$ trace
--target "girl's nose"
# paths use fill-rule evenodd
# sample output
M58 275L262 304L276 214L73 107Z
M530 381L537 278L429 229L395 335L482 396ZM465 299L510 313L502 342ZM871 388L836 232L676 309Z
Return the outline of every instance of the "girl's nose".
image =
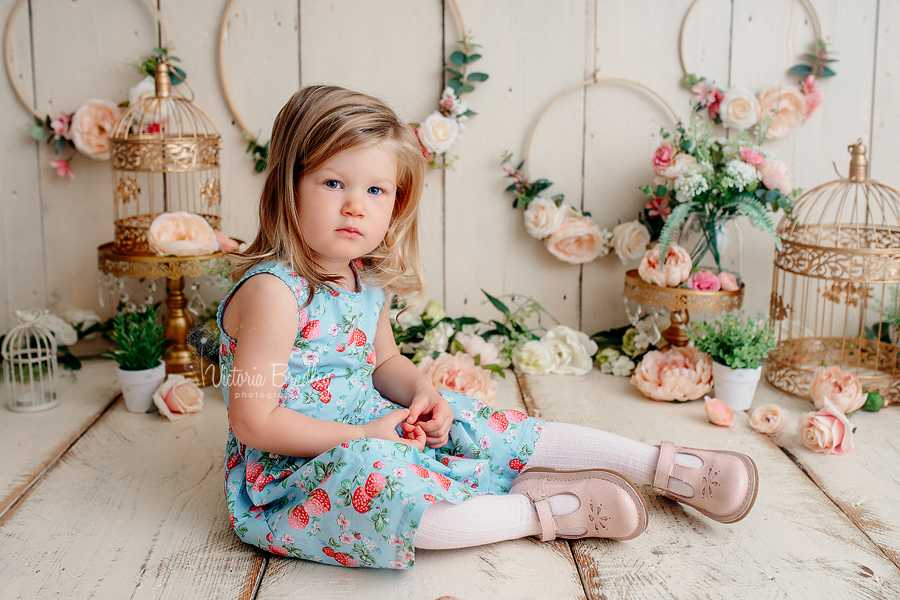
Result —
M358 217L364 215L365 205L365 198L363 193L352 191L346 195L341 210L341 214L348 216Z

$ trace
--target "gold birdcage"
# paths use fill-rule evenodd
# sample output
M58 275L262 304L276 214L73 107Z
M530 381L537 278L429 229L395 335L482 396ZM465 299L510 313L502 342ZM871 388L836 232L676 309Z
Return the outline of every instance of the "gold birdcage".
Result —
M776 328L778 344L767 360L766 379L776 388L794 395L808 397L812 375L820 365L839 366L843 371L855 374L870 391L878 390L887 404L900 402L900 371L896 331L900 318L897 289L900 284L900 189L867 179L866 147L859 141L848 148L851 154L849 177L821 185L801 196L792 214L783 218L777 229L783 246L775 255L770 314Z
M214 229L219 230L221 218L221 202L219 157L222 141L208 115L189 99L172 96L171 66L165 60L157 65L155 76L155 94L132 105L118 118L109 134L109 141L113 182L116 234L113 248L117 253L140 255L153 254L147 243L147 231L154 218L161 213L183 211L194 213L204 217Z

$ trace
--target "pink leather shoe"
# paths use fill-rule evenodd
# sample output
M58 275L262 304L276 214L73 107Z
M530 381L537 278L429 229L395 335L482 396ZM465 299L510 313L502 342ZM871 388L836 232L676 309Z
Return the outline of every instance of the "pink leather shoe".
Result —
M692 507L708 517L723 523L732 523L741 520L748 514L754 503L758 492L758 471L752 459L746 455L737 452L704 450L680 447L669 441L664 441L660 446L660 454L652 489L665 496ZM694 493L690 496L682 496L668 489L671 478L680 480L690 486ZM703 462L700 468L686 467L675 463L675 455L685 454L697 457Z
M648 522L648 514L640 493L630 481L620 474L604 469L563 471L546 468L532 468L524 471L514 479L510 492L526 495L534 504L540 521L542 542L557 538L578 539L590 537L617 540L633 539L645 530ZM560 494L570 494L576 496L580 503L579 508L570 514L553 516L548 498Z

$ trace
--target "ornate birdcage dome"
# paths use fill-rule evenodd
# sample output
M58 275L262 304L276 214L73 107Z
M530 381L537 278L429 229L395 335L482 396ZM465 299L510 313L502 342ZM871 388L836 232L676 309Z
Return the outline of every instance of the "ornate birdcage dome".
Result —
M854 373L870 391L879 390L887 403L900 403L900 368L898 364L897 327L900 323L898 288L900 284L900 189L867 179L866 147L860 141L849 147L851 156L849 178L829 182L809 191L799 198L792 214L783 218L777 229L783 248L776 252L770 308L771 317L776 326L778 344L767 360L766 378L775 387L797 396L809 396L809 386L815 371L821 365L840 366L843 371Z
M35 412L49 409L58 405L56 382L58 370L57 355L57 345L54 335L38 321L46 311L32 309L16 311L20 324L9 331L0 346L0 354L3 360L3 372L7 394L7 405L10 410L17 412Z
M188 98L174 96L170 72L174 72L168 62L162 61L156 67L154 93L134 103L118 118L109 134L109 141L114 191L114 214L116 229L114 251L125 254L153 254L147 243L146 233L153 219L161 213L183 211L199 214L215 229L219 229L221 218L220 164L221 138L208 115Z

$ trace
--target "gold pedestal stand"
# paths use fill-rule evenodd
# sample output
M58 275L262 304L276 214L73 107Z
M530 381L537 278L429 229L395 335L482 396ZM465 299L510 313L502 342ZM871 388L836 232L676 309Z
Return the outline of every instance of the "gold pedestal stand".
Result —
M198 277L207 274L205 263L223 257L220 253L186 257L119 254L113 250L113 242L98 246L98 268L104 274L135 279L157 279L166 276L166 305L168 310L164 323L166 337L170 343L164 355L167 374L179 374L192 379L202 386L213 384L218 381L218 365L203 359L187 345L186 338L194 323L187 309L188 300L184 292L185 276Z
M687 289L662 287L644 282L639 276L637 269L631 269L625 275L624 296L641 304L659 308L668 308L671 312L669 328L662 332L662 336L673 346L686 346L689 341L687 330L691 312L707 311L712 313L737 310L742 306L743 296L743 287L735 291L699 291Z

